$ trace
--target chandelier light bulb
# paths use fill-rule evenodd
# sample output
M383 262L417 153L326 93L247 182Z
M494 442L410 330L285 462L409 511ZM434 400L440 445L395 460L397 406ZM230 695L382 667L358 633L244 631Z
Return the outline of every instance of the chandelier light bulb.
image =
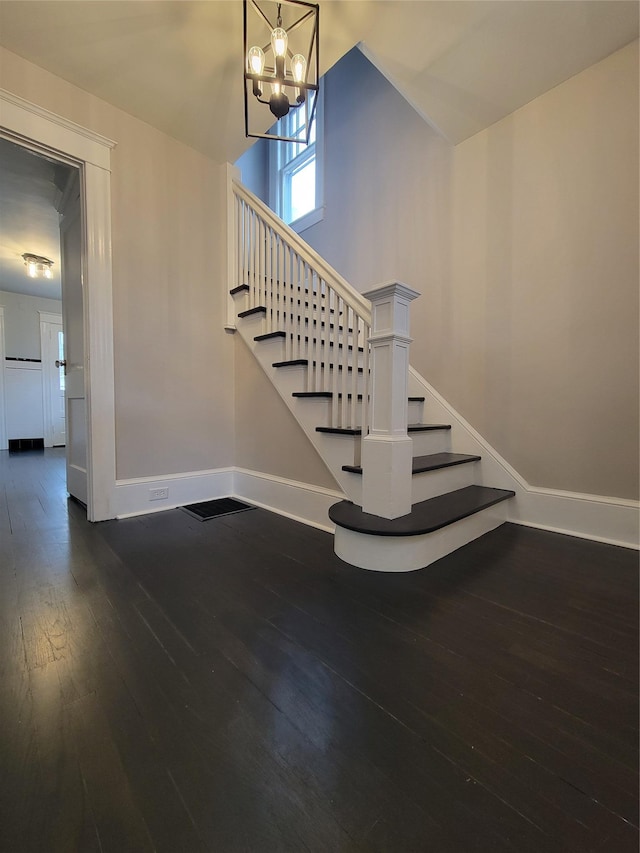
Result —
M261 75L264 67L265 57L263 50L257 46L252 46L248 53L248 63L250 72L254 74Z
M306 71L307 62L303 55L298 53L299 54L294 55L291 61L292 72L294 80L298 83L304 82Z
M35 278L37 274L37 264L33 261L29 261L27 264L27 269L29 277Z
M285 30L281 27L277 27L272 31L271 38L271 44L275 56L278 57L284 58L286 55L288 40L288 36Z
M52 271L50 267L46 267L44 270L44 274L45 278L50 279L52 279L53 275Z

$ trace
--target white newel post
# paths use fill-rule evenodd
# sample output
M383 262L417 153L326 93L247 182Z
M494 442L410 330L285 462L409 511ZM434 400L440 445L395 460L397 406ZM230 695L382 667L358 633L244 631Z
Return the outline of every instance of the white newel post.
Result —
M412 340L409 336L409 304L421 294L401 283L392 282L375 288L363 295L372 302L371 351L371 389L370 432L362 441L363 494L362 511L391 519L406 515L411 511L412 479L412 441L407 432L407 414L409 347Z

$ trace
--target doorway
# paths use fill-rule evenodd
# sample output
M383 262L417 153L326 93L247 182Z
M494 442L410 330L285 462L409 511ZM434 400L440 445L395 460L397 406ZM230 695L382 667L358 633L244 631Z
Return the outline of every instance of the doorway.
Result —
M79 169L5 139L0 139L0 195L3 201L0 272L0 300L3 304L7 331L3 363L5 384L4 406L7 444L10 451L42 450L56 446L66 448L66 484L69 495L87 506L87 485L85 383L83 343L82 233ZM73 365L73 375L66 379L67 364ZM41 264L32 263L33 258L40 258ZM71 349L71 358L66 360L66 353Z
M0 90L0 137L58 162L79 169L80 204L82 211L82 289L83 293L82 326L86 336L81 368L84 373L84 387L87 391L86 408L86 451L87 517L91 522L115 517L115 440L111 258L110 151L115 143L10 93Z
M62 314L58 315L40 312L40 333L42 374L44 443L45 447L66 447L65 389L66 381L64 366L65 356L63 323Z

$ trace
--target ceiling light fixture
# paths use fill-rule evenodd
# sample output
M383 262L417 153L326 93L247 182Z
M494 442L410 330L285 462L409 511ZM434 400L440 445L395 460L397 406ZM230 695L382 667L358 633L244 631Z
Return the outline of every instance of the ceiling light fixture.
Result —
M318 5L295 0L284 0L276 3L271 0L244 0L245 124L245 136L308 143L319 87L318 29L319 11ZM293 109L305 110L304 120L296 124L303 129L303 135L286 135L280 121ZM265 129L275 116L276 122L269 130Z
M42 278L53 279L52 267L54 262L48 258L30 253L24 253L22 256L29 276L32 278Z

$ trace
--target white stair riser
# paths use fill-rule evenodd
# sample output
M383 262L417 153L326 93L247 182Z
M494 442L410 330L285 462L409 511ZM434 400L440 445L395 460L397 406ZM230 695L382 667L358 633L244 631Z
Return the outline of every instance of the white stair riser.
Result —
M274 323L270 326L263 313L259 313L253 316L259 317L265 325L261 332L280 331L284 332L283 338L286 342L286 350L292 357L317 359L317 352L321 352L322 360L327 360L324 356L329 352L328 359L331 363L337 360L341 364L343 357L343 351L342 346L345 342L345 336L340 332L335 339L332 335L331 341L325 341L323 332L317 335L305 329L299 336L297 331L293 332L289 329L283 328L279 323ZM351 335L346 335L346 344L348 348L348 361L350 365L353 354ZM362 359L363 353L359 351L359 358ZM337 357L333 354L337 352Z
M450 430L430 430L421 432L410 432L409 434L413 442L413 456L429 455L430 454L444 452L450 452L451 444L451 434Z
M284 348L282 338L270 338L265 340L256 342L252 342L252 345L260 348L266 363L273 364L284 360Z
M249 307L249 296L247 291L241 291L232 296L236 313L239 313L248 309Z
M343 372L339 371L337 377L337 392L334 392L334 378L333 371L322 371L317 374L304 368L298 368L296 391L312 393L316 392L343 393L357 395L362 392L363 380L361 376L355 378L355 388L354 390L353 374L349 373L343 386ZM282 375L291 374L295 368L291 367L276 368ZM349 426L358 426L361 424L349 421ZM351 409L351 400L347 400L347 409ZM338 408L342 404L338 397ZM326 423L317 425L330 425Z
M305 344L295 356L299 358L305 358L312 362L321 362L327 364L333 364L344 365L344 351L340 348L333 346L315 345ZM363 367L363 353L358 353L354 354L353 350L348 350L347 355L347 364L350 366L354 364L354 356L357 360L357 367Z
M325 343L356 345L357 334L347 329L331 328L334 322L333 317L327 317L321 312L319 317L316 312L301 319L296 315L292 320L291 316L287 320L273 314L268 316L264 314L267 331L285 331L290 340L292 335L295 339L300 338L300 346L304 346L307 342L303 338L315 338L319 346L321 341ZM362 340L357 342L357 346L363 346Z
M292 398L289 407L299 422L304 422L315 434L316 426L328 423L329 414L328 401L325 399ZM348 464L343 461L342 464Z
M427 431L428 438L425 437L424 443L439 447L443 450L447 449L448 445L447 431L438 431L439 442L428 440L433 438L433 434ZM408 424L421 423L422 412L418 403L408 403ZM353 421L348 424L351 426L360 426L362 423L362 399L355 400L355 408L353 412ZM418 439L418 443L422 441L423 433L411 432L409 436L413 439ZM347 402L350 408L354 405L352 399ZM422 451L415 450L415 455ZM439 452L437 449L431 452ZM339 401L339 406L341 405L341 401ZM425 450L424 453L429 452Z
M506 519L506 506L503 502L431 533L405 537L393 536L389 537L358 533L338 526L335 531L335 552L344 561L360 568L384 572L407 572L426 567L504 523Z
M272 298L274 302L283 300L288 300L289 303L300 300L305 302L309 302L315 305L324 305L330 307L335 307L329 301L325 293L305 288L299 291L298 286L291 285L283 287L276 286L273 290ZM244 292L251 293L253 300L256 304L264 304L264 300L270 298L269 293L265 292L264 279L254 287L253 283L249 281L250 290Z
M251 340L251 347L253 350L253 337L265 333L264 321L264 317L262 313L257 313L244 317L238 319L238 327L241 331L242 337L249 343Z
M416 401L408 401L408 423L424 423L424 403Z
M478 474L477 463L469 463L412 475L412 504L416 503L468 486L476 484Z

